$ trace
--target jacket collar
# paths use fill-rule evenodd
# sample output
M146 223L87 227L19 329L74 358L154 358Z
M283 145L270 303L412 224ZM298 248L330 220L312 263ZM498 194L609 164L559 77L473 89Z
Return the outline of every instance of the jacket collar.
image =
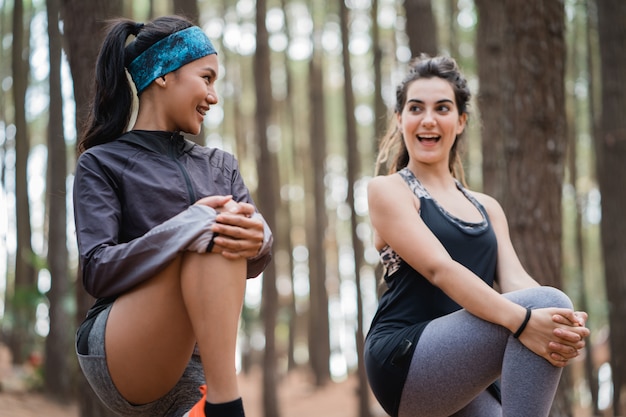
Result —
M130 143L156 153L167 155L171 155L173 150L176 156L179 156L190 151L196 145L183 137L179 132L160 131L132 130L122 135L119 140L125 142Z

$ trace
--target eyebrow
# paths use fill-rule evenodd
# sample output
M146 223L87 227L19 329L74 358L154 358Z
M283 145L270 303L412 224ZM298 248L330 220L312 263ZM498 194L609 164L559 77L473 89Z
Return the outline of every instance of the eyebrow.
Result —
M217 73L216 72L212 67L204 67L200 69L203 71L210 72L213 77L215 77Z
M454 104L454 101L446 98L447 99L441 99L435 102L435 104L447 103L451 103ZM423 104L426 103L422 100L413 98L412 99L408 99L407 102L408 103L414 102L419 104Z

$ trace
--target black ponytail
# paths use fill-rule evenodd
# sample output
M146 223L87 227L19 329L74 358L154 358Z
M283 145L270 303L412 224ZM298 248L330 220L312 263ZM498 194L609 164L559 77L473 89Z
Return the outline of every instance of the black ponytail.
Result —
M137 26L135 22L125 19L115 21L109 28L99 53L96 64L95 73L94 94L83 135L78 148L81 152L96 145L112 141L123 133L129 122L131 116L132 96L133 92L125 70L125 46L127 38L136 31Z
M173 33L191 27L192 23L187 19L177 16L165 16L144 25L128 19L117 19L110 25L96 62L93 102L90 107L84 131L79 143L79 151L82 152L94 146L110 142L114 140L124 133L130 121L133 98L133 90L126 72L126 67L140 54L155 43ZM127 38L133 34L136 38L126 47Z

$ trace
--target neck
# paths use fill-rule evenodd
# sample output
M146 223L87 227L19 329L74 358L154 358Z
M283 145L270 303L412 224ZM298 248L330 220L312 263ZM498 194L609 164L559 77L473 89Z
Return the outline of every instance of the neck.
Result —
M133 130L174 131L175 129L167 125L165 116L163 117L164 112L160 103L160 102L153 97L150 87L143 92L139 100L139 103L136 120L133 126Z

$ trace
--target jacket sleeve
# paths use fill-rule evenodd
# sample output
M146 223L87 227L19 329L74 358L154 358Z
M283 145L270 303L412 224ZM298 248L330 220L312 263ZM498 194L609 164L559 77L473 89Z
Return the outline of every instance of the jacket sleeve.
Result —
M119 220L122 216L121 205L116 193L116 184L111 174L101 167L95 159L83 155L77 166L74 188L74 210L83 284L87 292L97 298L116 296L145 281L160 271L182 251L189 250L204 252L212 235L211 228L215 221L216 213L213 208L197 205L191 206L177 215L154 227L143 235L128 242L119 242Z
M102 244L96 247L83 260L83 283L87 291L95 297L105 297L122 293L156 274L182 251L189 250L200 252L205 252L212 234L211 229L216 217L215 210L206 206L194 205L172 218L157 226L144 235L127 243L112 245Z

